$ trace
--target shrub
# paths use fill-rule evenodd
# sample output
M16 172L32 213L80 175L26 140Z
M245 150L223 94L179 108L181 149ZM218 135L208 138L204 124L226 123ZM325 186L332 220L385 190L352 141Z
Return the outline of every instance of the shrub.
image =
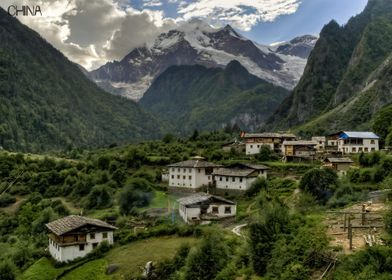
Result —
M152 199L153 195L151 185L147 180L139 178L133 178L120 194L119 201L120 210L122 214L129 214L137 207L143 207L148 205Z
M4 261L0 263L0 279L3 280L12 280L16 279L16 269L14 265L10 262L8 261Z
M85 200L85 207L89 209L93 209L93 208L97 209L101 209L109 207L112 205L112 201L111 190L110 188L104 185L99 185L101 186L97 186L93 187L91 191Z
M279 156L272 150L271 150L270 146L266 145L262 145L258 154L256 155L256 159L260 161L271 161L278 160L279 158Z
M301 189L310 193L318 199L321 203L325 203L332 195L337 185L338 178L336 172L333 170L328 168L326 169L312 169L305 173L300 182L300 187Z
M264 178L257 178L252 184L248 190L247 190L245 194L249 197L251 197L257 194L263 189L267 189L268 187L268 183L266 179Z

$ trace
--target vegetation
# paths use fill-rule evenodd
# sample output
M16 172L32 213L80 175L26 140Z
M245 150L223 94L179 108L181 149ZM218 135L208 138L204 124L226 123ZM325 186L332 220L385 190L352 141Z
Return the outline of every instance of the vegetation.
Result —
M264 81L252 75L242 66L236 60L227 65L225 69L209 69L202 66L174 66L169 68L156 79L140 101L144 109L173 125L173 131L189 134L195 129L202 130L212 130L221 128L224 123L232 126L233 122L243 129L258 126L263 123L284 98L288 95L288 91ZM252 120L248 121L251 115Z

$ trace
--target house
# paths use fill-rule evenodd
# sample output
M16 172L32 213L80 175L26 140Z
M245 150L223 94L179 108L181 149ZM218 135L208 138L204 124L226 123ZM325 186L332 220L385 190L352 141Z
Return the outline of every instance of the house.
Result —
M233 142L226 143L222 145L222 150L226 152L229 152L233 150L238 153L245 153L246 150L245 143L237 141L231 141Z
M353 162L350 158L326 158L324 161L323 167L330 168L334 169L338 174L339 175L345 175L350 168L352 166Z
M316 148L316 149L318 152L322 152L325 151L327 142L325 136L313 136L311 140L317 143Z
M317 142L313 141L306 141L300 140L302 141L284 141L282 145L282 153L284 157L285 161L293 161L310 160L314 160L316 156L316 150Z
M113 244L113 232L117 228L103 221L82 216L72 215L54 221L47 224L46 225L49 231L49 252L54 259L60 262L64 262L71 261L77 258L86 256L89 253L102 242L106 240L109 244Z
M204 193L196 193L190 196L178 199L179 207L179 213L180 215L186 223L200 223L207 222L213 220L218 220L223 218L232 217L236 215L236 204L232 201L225 199L221 197Z
M214 178L215 187L218 189L229 190L244 191L248 190L254 181L258 178L262 177L267 179L267 171L269 168L263 165L259 165L242 163L238 163L224 168L219 168L215 170L213 174Z
M169 187L178 189L194 191L203 186L213 185L213 178L212 174L214 170L221 166L214 163L209 162L205 161L203 157L195 157L190 160L180 162L168 165L169 171Z
M379 136L378 136L372 132L367 132L345 131L342 131L329 135L329 138L336 139L338 151L344 154L357 153L365 152L363 153L371 152L379 150Z
M260 148L264 145L269 146L271 150L276 151L274 152L280 153L282 143L287 140L295 140L296 138L295 134L272 133L242 133L241 136L244 139L246 148L246 155L252 155L260 153Z

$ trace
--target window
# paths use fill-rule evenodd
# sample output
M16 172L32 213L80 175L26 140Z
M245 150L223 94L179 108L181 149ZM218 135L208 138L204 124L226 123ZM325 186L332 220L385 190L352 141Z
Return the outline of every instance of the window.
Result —
M200 167L198 170L198 173L202 172L201 171Z
M371 144L375 144L375 140L371 140L370 142Z
M191 167L189 170L190 174L192 171Z
M371 147L371 151L375 151L375 150L374 146L372 149Z
M93 249L95 249L98 245L98 243L93 243L92 246L93 244Z
M189 180L192 180L192 176L189 176Z
M79 241L79 236L77 235L74 236L74 241L77 242Z
M85 245L84 244L80 244L79 247L79 251L84 251L85 247Z
M226 176L226 182L230 181L229 180L228 176L227 178Z
M95 233L90 233L90 239L95 239Z
M362 152L363 150L363 148L361 147L359 147L359 152Z
M178 168L178 172L180 172L180 168Z
M184 181L186 178L185 174L183 177Z
M369 151L368 147L365 147L365 152L368 152Z
M186 173L186 169L184 167L183 172Z
M210 176L208 176L208 180L210 180Z
M174 175L171 175L171 178L174 179Z
M354 146L352 149L352 152L356 152L356 148Z
M239 181L242 182L243 180L243 178L240 178Z
M177 179L180 179L180 175L177 175Z
M222 181L222 177L219 177L219 180Z
M235 182L235 177L232 177L232 182Z
M224 213L227 214L231 214L231 207L229 206L227 207L225 207L225 209Z
M219 208L215 206L213 207L212 208L212 213L218 213L219 212Z
M107 232L103 232L105 233L102 233L102 238L105 239L108 237L108 233Z

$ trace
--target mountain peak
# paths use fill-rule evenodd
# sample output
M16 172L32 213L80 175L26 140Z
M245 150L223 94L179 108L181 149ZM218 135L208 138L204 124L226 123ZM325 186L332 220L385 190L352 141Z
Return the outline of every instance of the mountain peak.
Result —
M229 73L233 73L244 72L249 73L247 69L243 66L242 65L239 61L235 60L231 60L227 65L225 69L225 72Z

